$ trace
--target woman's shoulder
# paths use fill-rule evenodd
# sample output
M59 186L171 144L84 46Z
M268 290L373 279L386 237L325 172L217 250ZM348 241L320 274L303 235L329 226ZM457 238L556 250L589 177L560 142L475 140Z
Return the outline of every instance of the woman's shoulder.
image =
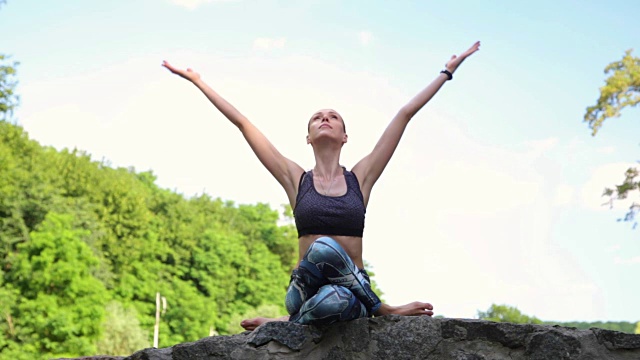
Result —
M357 177L355 173L351 170L347 170L345 166L341 166L343 167L343 173L345 177L351 177L357 180Z

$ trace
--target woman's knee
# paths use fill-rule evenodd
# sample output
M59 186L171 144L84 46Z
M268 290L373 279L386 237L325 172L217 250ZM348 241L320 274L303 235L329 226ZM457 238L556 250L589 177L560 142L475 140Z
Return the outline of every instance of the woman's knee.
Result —
M339 247L341 247L339 243L334 239L331 237L327 236L323 236L318 238L314 241L314 243L317 242L334 246Z
M329 284L323 286L318 290L316 299L319 299L319 302L339 302L342 300L347 300L352 298L353 294L350 290L345 287L338 285Z
M291 282L287 290L285 298L285 305L287 312L291 315L297 313L300 309L305 300L305 295L302 289L298 286L292 282Z
M337 259L344 260L348 256L345 251L342 247L337 241L330 237L325 236L317 239L313 242L306 253L305 258L307 258L314 262L319 261L324 261L333 259Z
M314 318L320 318L332 317L337 321L342 321L360 317L366 316L366 311L359 301L351 291L344 287L336 285L326 285L321 287L317 294L309 300L305 307L310 310ZM358 314L353 315L354 311Z

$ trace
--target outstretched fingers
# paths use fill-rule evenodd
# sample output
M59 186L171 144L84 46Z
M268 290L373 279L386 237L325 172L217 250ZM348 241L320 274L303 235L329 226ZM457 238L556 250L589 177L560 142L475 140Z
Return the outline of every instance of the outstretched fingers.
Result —
M165 60L163 60L162 65L164 67L171 71L172 73L176 73L179 72L179 69L178 69L173 66L168 62Z
M480 45L480 41L476 41L471 47L459 55L460 56L453 55L446 65L445 64L446 68L453 72L457 69L457 68L466 58L470 56L474 53L479 50Z
M165 60L162 62L162 66L166 68L171 72L174 74L178 75L188 80L193 81L199 78L200 76L198 73L194 72L191 68L187 68L186 70L179 69L175 67Z
M462 56L467 57L479 50L480 46L480 41L476 41L471 47L462 54Z

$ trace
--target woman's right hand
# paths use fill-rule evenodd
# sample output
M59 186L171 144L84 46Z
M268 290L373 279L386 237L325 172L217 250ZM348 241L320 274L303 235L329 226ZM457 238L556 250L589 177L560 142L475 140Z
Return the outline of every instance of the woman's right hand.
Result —
M163 61L162 65L174 74L178 75L187 80L194 82L200 79L200 74L199 74L191 69L192 68L187 68L186 70L178 69L174 67L166 61Z

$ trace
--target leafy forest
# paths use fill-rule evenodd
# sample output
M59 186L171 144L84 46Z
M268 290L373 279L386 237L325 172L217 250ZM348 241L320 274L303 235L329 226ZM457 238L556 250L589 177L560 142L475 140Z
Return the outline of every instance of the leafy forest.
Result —
M188 199L171 191L158 188L150 172L137 173L132 169L114 169L78 151L57 151L30 140L22 128L3 121L0 125L0 241L2 321L0 325L0 358L33 358L33 353L45 356L86 355L113 351L102 340L113 336L107 332L120 330L141 340L134 348L149 346L149 337L155 321L156 291L166 298L167 304L160 328L160 347L208 336L211 329L223 334L228 333L233 319L261 305L274 304L281 310L289 274L297 259L296 229L290 224L278 225L279 213L263 204L239 206L203 195Z

